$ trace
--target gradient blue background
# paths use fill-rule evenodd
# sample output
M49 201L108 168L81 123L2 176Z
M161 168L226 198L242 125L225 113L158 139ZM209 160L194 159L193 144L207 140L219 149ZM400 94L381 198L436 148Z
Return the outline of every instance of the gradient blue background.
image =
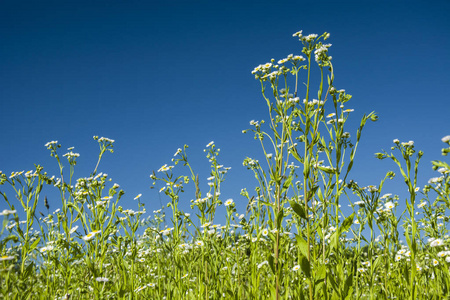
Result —
M261 157L261 149L251 134L242 134L251 119L268 119L266 106L260 94L260 84L250 72L256 66L273 58L280 59L291 53L300 54L302 46L291 34L302 29L305 34L329 32L335 72L335 85L354 96L346 107L355 109L348 128L353 137L362 114L377 111L380 121L366 125L351 177L361 185L378 184L389 169L399 173L392 161L379 161L372 155L382 149L389 150L395 137L403 141L415 140L416 148L424 151L419 185L423 186L430 176L438 176L431 169L430 160L440 159L441 137L450 134L450 108L448 92L450 79L450 1L100 1L0 1L0 170L6 173L32 169L34 163L43 165L49 174L58 174L57 165L43 144L55 139L63 144L62 155L67 147L75 146L74 151L81 154L75 176L84 177L94 170L99 146L92 139L93 134L115 139L114 154L106 154L98 170L106 173L127 192L121 206L135 208L134 197L140 193L149 213L169 200L150 188L150 173L169 161L178 147L188 144L190 161L203 180L202 187L205 194L209 164L202 149L213 139L221 150L219 162L232 168L223 186L222 199L234 198L239 212L243 212L247 203L239 194L241 187L252 191L256 183L253 174L241 165L245 156ZM400 178L386 186L383 191L406 197L406 187ZM182 207L187 210L194 193L188 193L181 199ZM55 198L50 198L53 211L60 202ZM189 174L179 166L177 173ZM0 202L0 209L6 208L5 202Z

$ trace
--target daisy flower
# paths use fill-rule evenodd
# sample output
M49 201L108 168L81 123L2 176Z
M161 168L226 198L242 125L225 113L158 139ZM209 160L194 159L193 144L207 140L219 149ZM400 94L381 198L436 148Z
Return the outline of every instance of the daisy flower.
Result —
M232 200L234 199L229 199L225 201L224 205L227 206L232 205L234 201Z
M86 235L86 236L82 237L82 238L84 241L88 241L92 240L95 236L96 235L101 232L98 230L95 231L91 232Z

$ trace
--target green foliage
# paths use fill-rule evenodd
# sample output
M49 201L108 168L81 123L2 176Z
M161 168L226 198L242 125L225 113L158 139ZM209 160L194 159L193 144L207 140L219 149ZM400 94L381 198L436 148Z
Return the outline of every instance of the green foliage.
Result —
M330 34L304 36L298 31L295 35L303 45L302 56L294 55L258 66L252 72L261 85L262 96L269 112L269 122L251 120L252 129L247 129L261 145L264 162L248 157L242 163L254 174L257 184L253 190L242 189L241 194L248 204L245 212L238 213L233 199L222 200L221 189L229 169L219 163L220 149L211 141L204 150L210 163L210 175L207 179L208 190L203 190L198 175L188 161L186 145L176 151L171 165L166 164L150 175L154 187L162 185L158 192L170 202L145 220L141 217L146 211L139 195L135 197L140 210L125 209L119 204L124 193L117 184L111 185L106 174L98 173L99 163L106 152L113 152L114 139L94 137L100 149L98 162L90 176L73 179L78 154L70 151L64 155L70 168L66 173L58 150L61 146L55 141L45 144L59 165L59 177L48 175L40 165L27 172L14 172L9 176L0 172L0 194L9 208L2 211L3 221L0 244L0 298L9 299L332 299L396 299L448 298L450 285L447 216L450 205L450 167L446 162L432 161L432 167L441 174L430 180L421 192L417 182L418 166L423 153L416 152L412 141L404 143L394 139L393 153L381 152L375 154L376 158L392 160L402 176L409 192L404 213L397 212L399 197L391 194L381 194L385 181L395 178L390 170L377 186L360 187L356 182L347 179L353 167L358 146L366 123L379 119L375 113L363 115L353 141L345 123L354 109L346 108L352 96L336 88L332 60L328 53L331 44L323 44ZM44 186L57 189L61 200L59 208L50 213L48 199L41 196ZM317 99L311 99L313 66L320 71ZM219 206L225 206L226 224L222 226L214 222ZM346 217L341 209L341 204L347 197L353 212ZM191 199L189 211L181 211L186 198ZM185 196L185 186L191 184L194 195ZM36 210L42 200L48 213ZM189 175L180 175L178 164L183 166ZM450 135L441 140L450 146ZM306 88L300 89L298 83L304 81ZM442 154L447 155L450 148L443 148ZM402 246L401 231L407 244ZM350 200L352 192L359 201Z

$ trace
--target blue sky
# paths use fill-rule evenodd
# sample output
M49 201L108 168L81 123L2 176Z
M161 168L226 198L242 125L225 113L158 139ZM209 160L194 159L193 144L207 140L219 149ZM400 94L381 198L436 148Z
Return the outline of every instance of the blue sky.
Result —
M74 146L79 155L76 177L88 176L96 165L98 147L92 135L104 136L115 140L114 154L107 153L99 169L107 174L126 191L122 206L135 208L133 197L140 193L148 211L160 208L159 194L150 189L150 173L169 161L178 147L188 144L191 163L200 174L205 190L209 164L202 149L213 139L221 150L220 162L232 168L223 186L223 199L234 198L239 211L244 211L246 202L239 194L241 188L253 189L256 183L253 175L241 165L245 156L258 157L262 151L250 133L245 135L240 132L249 127L250 119L268 119L266 106L260 94L260 85L250 73L254 67L273 58L280 59L291 53L300 54L302 46L292 34L300 29L307 33L331 32L331 53L334 62L336 87L345 89L353 97L348 106L355 109L348 130L354 134L362 114L377 111L380 121L366 125L351 177L362 185L377 184L388 170L398 172L392 162L375 160L373 153L389 149L395 137L403 141L415 140L416 148L424 151L419 185L423 186L429 177L435 176L429 161L440 159L441 137L450 134L448 89L450 64L450 2L444 1L335 1L1 1L0 7L0 170L6 173L32 169L34 164L42 164L49 174L57 174L56 164L44 146L47 141L58 140L62 145L62 155L67 147ZM401 179L385 187L385 192L406 196ZM181 201L186 209L193 194L187 194ZM7 207L0 201L0 210Z

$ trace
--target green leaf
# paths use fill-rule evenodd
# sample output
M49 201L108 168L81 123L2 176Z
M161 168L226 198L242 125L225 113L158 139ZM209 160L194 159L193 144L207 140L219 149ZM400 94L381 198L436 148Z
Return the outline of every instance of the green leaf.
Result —
M305 177L309 177L309 172L310 170L309 161L307 157L304 162L304 168L303 173Z
M339 231L336 231L331 235L330 240L330 244L332 248L337 249L338 247Z
M315 293L314 293L316 298L320 300L319 295L320 290L323 290L324 294L326 292L324 283L324 279L319 279L321 280L316 280L315 285ZM324 296L320 297L323 298L323 297Z
M347 297L346 295L345 300L349 299L348 300L352 299L353 295L353 287L350 287L347 292Z
M303 207L297 203L293 201L289 201L290 204L295 213L300 217L304 219L307 219L305 211Z
M373 265L373 269L376 270L376 269L381 262L383 258L383 256L378 256L376 260L374 261Z
M291 175L290 177L287 178L283 184L283 187L281 193L284 193L290 186L293 179Z
M272 255L273 254L269 254L267 259L270 267L273 273L274 275L275 273L274 258Z
M342 224L339 228L339 232L342 233L348 230L352 224L353 223L354 215L356 213L352 213L351 215L344 220Z
M294 148L292 148L292 151L291 149L290 154L292 154L294 158L298 161L302 163L302 160L298 154L296 149Z
M328 277L327 275L328 280L331 284L334 291L338 294L339 294L339 288L336 282L333 274L329 273L327 273Z
M34 250L37 246L41 238L40 235L32 244L30 247L30 252Z
M30 277L32 274L34 266L34 263L29 264L26 268L24 273L24 277Z
M402 274L407 282L408 285L410 285L410 280L409 271L408 264L405 264L403 269L402 272L403 270Z
M276 223L277 225L277 227L275 228L279 229L281 228L281 224L283 219L284 213L283 209L281 209L278 214L277 217Z
M407 227L405 232L405 236L409 249L412 249L411 240L409 234L409 228Z
M316 274L315 279L316 277L316 283L320 281L320 280L324 280L326 276L326 266L323 264L321 264L318 268Z
M317 189L317 194L320 201L323 202L324 202L323 197L323 195L320 188Z
M302 256L301 259L300 265L302 270L309 279L311 276L310 267L310 263L305 256Z
M345 281L343 292L343 295L341 296L346 297L348 295L349 289L351 286L352 288L353 278L353 274L349 274L349 275Z
M296 238L298 246L302 254L306 257L308 256L308 247L307 243L301 236L297 235L296 234Z

